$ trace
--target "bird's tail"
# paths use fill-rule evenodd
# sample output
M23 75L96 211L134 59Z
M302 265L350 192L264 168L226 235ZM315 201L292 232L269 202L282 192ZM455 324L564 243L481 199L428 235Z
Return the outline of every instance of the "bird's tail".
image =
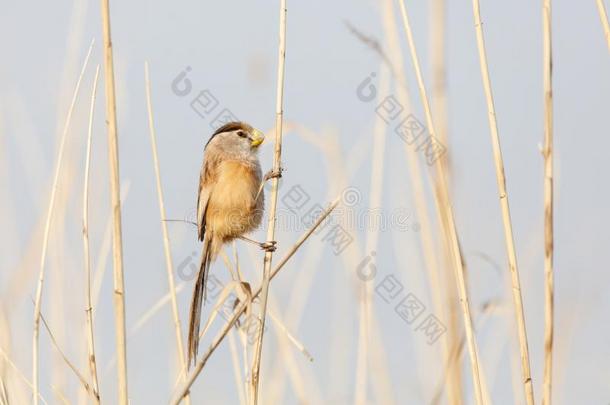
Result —
M203 301L206 299L206 286L208 274L213 257L212 235L208 232L205 236L204 241L199 273L194 287L190 310L188 345L188 365L195 362L197 354L199 342L199 330L201 318L201 310Z

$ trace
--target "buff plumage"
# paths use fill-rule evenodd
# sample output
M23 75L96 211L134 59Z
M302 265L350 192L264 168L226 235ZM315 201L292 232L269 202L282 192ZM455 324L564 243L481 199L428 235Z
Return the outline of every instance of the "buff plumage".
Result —
M264 138L261 132L242 122L232 122L221 127L214 133L206 145L200 177L197 206L197 219L199 240L203 241L201 263L191 302L189 326L188 347L189 364L196 359L199 340L199 329L202 305L206 295L206 285L210 267L223 245L252 231L259 226L262 218L264 197L261 188L262 174L256 150Z

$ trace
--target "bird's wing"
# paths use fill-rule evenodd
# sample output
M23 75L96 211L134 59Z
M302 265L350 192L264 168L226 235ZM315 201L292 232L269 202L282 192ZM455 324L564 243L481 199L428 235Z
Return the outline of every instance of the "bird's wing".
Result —
M197 214L198 236L200 241L203 241L204 237L206 224L205 217L208 204L214 183L213 179L215 175L216 169L215 171L216 166L215 162L205 158L202 167L199 184L197 207Z

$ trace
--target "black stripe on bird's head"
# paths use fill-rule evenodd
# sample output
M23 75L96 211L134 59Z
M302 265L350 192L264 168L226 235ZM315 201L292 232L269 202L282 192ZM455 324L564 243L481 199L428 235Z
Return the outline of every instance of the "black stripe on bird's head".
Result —
M240 144L240 146L248 145L250 148L255 149L264 141L265 137L263 133L245 122L234 121L236 122L230 122L218 128L212 135L206 144L205 148L218 136L224 134L234 134L246 140L250 143L244 144ZM229 141L229 144L234 144L235 142L229 138L225 138Z
M208 145L216 135L227 132L232 132L237 130L241 130L249 133L253 131L253 127L246 123L238 121L233 121L235 122L230 122L223 125L216 130L209 139L206 144L206 148Z

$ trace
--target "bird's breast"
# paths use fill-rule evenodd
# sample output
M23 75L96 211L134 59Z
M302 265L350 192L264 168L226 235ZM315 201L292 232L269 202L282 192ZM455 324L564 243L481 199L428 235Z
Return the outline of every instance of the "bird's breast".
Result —
M261 183L261 167L238 161L226 161L219 164L217 175L217 179L211 194L206 216L206 225L213 229L216 234L227 240L231 239L253 230L258 227L262 219L263 203L263 192L256 198Z

